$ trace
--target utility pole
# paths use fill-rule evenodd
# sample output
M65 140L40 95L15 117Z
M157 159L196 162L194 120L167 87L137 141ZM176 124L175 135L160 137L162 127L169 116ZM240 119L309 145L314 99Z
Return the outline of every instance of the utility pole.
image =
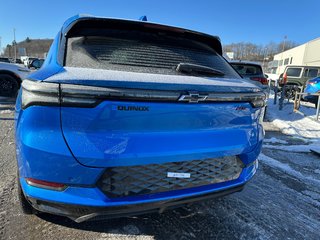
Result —
M283 58L283 54L285 47L287 37L285 34L283 42L282 49L281 57L282 65L278 67L278 74L282 73L280 71L280 67L282 67L284 63Z
M2 56L2 39L0 35L0 56Z
M16 33L15 35L16 30L14 27L13 31L14 37L13 45L14 49L14 58L16 62L17 57L17 53L16 49L17 51L16 46Z
M287 36L285 34L282 48L282 52L284 52L286 42Z

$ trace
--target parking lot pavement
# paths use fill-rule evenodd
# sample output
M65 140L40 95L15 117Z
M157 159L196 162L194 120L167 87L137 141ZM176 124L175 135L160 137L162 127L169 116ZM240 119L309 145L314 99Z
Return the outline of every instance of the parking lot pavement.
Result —
M65 218L50 215L28 216L22 214L18 206L16 179L16 170L13 121L13 101L6 99L0 99L0 231L0 239L101 239L231 239L320 239L320 158L312 153L294 152L276 149L272 149L271 145L303 144L302 140L281 134L278 129L269 123L265 123L266 137L268 145L263 151L258 172L253 180L249 182L243 191L226 197L197 204L159 214L151 214L130 218L125 218L77 224Z

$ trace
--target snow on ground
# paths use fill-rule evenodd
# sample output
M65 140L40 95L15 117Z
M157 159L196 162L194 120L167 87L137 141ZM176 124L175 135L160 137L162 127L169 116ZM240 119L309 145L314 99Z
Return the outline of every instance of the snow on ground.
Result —
M312 176L305 175L302 173L293 169L290 165L279 161L275 159L265 155L262 153L261 153L258 158L261 161L272 167L276 168L286 173L287 174L292 176L304 182L306 181L319 187L320 181Z
M299 137L316 140L316 142L320 143L320 120L318 121L315 120L316 110L313 104L305 103L301 104L300 111L304 114L293 112L293 101L287 102L287 100L284 101L284 105L282 110L279 110L279 104L273 105L273 99L274 95L270 95L268 102L267 119L273 123L277 127L285 134L294 136Z
M288 144L288 142L284 140L279 139L274 137L273 137L269 139L264 139L264 143L273 143L273 144L277 143L284 144Z
M300 107L299 112L293 112L293 101L284 101L283 109L279 111L279 104L273 104L275 95L271 94L268 100L267 119L269 121L283 133L290 136L303 141L298 144L291 144L284 140L275 138L275 137L268 139L264 139L264 148L271 149L280 150L290 152L303 152L307 153L312 150L320 153L320 119L318 122L315 117L316 115L316 109L313 104L306 102L302 102Z
M315 143L306 145L274 145L264 144L263 146L264 148L280 150L284 151L293 152L310 152L310 149L314 149L315 150L319 149L319 142Z

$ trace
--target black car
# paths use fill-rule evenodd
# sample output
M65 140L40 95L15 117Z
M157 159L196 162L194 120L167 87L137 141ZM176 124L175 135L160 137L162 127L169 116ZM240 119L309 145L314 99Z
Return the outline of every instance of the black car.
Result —
M230 63L237 72L244 78L250 80L258 86L262 88L265 92L268 92L268 80L263 72L263 70L260 64L252 62L236 61L231 61Z
M10 62L9 58L5 57L0 57L0 62L3 62L10 63Z

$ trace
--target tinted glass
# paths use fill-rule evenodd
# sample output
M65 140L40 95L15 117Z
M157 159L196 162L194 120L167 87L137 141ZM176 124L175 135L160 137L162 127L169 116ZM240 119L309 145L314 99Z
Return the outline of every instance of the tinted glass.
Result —
M167 74L181 74L175 71L176 66L180 63L189 63L201 65L213 68L222 71L225 75L220 77L227 77L240 78L234 70L226 61L211 48L205 44L182 38L176 38L156 35L140 32L134 32L132 33L120 31L118 35L114 30L110 36L97 36L73 37L68 39L66 60L65 65L75 67L92 68L136 72Z
M36 68L40 68L41 66L40 60L35 60L32 62L32 66Z
M312 78L317 77L318 73L318 69L309 69L308 73L308 77Z
M302 69L303 68L288 68L286 72L287 76L292 77L299 77L301 73Z
M261 66L258 65L242 64L235 63L231 63L231 64L236 70L239 74L243 76L248 75L256 75L263 74Z

